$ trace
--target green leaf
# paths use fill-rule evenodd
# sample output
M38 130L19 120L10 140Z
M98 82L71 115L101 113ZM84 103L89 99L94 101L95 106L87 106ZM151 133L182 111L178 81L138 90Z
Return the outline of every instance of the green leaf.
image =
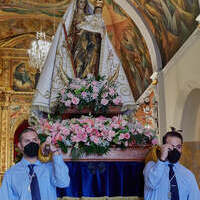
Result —
M38 138L40 139L41 144L45 142L47 137L49 136L45 134L38 134Z
M130 131L126 128L127 129L121 129L117 132L120 133L126 133Z
M118 137L115 137L113 140L114 143L117 144L119 140Z
M67 153L68 151L68 147L61 141L57 141L58 144L61 149L64 153Z

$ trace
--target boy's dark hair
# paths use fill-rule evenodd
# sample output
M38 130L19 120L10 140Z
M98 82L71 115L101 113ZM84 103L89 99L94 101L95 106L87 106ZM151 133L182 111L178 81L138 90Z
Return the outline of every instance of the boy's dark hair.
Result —
M177 130L173 127L171 127L171 131L167 132L163 137L163 144L166 144L167 140L167 137L176 137L180 139L181 139L181 143L183 143L183 138L180 132L182 132L182 130Z
M33 129L31 128L27 128L25 129L19 134L18 141L21 142L22 141L22 137L24 133L29 132L37 132Z

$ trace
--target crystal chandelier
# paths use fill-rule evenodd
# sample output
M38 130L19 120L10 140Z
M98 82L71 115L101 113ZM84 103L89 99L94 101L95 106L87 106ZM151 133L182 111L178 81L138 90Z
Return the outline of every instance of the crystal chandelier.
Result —
M29 50L28 48L29 61L30 65L41 72L43 66L47 56L49 49L52 43L46 40L46 36L44 32L37 32L36 36L36 40L33 41Z

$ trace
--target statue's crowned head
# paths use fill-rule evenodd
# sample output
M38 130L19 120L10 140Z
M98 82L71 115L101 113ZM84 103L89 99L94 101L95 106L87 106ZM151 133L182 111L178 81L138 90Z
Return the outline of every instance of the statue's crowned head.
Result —
M104 0L96 0L95 3L95 8L103 8L104 4Z

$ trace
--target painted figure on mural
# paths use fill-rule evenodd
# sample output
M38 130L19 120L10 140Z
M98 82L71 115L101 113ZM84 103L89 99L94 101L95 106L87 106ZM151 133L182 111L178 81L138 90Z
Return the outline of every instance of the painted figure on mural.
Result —
M104 3L102 0L96 0L93 5L87 0L76 0L71 2L58 27L53 41L51 46L45 63L39 79L32 105L33 110L38 110L46 112L53 112L53 110L56 106L58 102L56 102L59 91L65 87L68 83L68 77L73 78L77 77L80 78L85 78L88 74L92 74L96 77L99 75L108 78L115 73L119 69L119 75L116 81L118 85L118 93L122 98L123 104L133 104L134 100L127 78L121 63L108 37L102 16L102 11Z
M26 68L24 63L22 63L18 65L15 70L13 80L13 89L16 91L32 91L34 88L34 82L31 78L31 77Z

